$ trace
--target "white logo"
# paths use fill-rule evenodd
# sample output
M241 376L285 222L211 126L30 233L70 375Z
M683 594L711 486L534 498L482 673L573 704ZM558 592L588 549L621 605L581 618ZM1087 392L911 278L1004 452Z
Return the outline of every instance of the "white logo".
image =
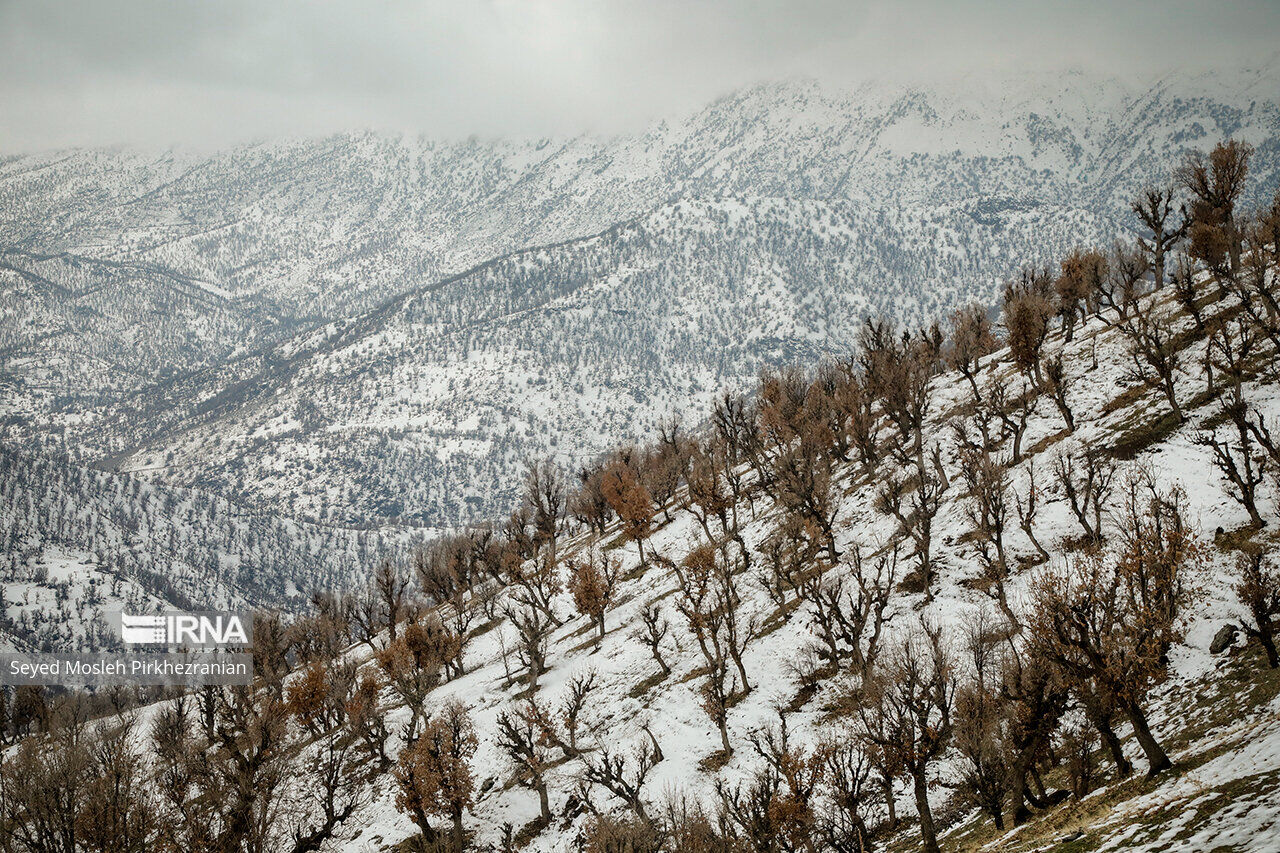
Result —
M121 613L122 629L122 638L125 643L138 644L163 644L167 642L166 618L160 615L152 616L135 616Z
M173 613L161 615L135 615L120 613L122 642L133 644L187 645L193 647L224 645L248 645L250 641L240 616L236 614L216 614L200 615L185 613Z

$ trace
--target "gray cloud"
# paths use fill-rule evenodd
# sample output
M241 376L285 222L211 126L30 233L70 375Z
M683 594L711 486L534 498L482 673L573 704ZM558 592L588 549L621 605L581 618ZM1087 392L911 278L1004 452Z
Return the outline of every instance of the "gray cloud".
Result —
M928 79L970 72L1076 67L1124 76L1146 76L1179 64L1203 67L1267 57L1280 41L1280 5L1270 0L1214 4L1176 0L1124 4L1035 0L977 3L918 0L891 3L814 0L368 0L357 2L234 0L70 0L0 1L0 149L9 151L77 144L131 143L216 145L247 138L371 127L439 135L610 132L634 128L656 117L676 114L755 80L802 74L840 83L865 78Z

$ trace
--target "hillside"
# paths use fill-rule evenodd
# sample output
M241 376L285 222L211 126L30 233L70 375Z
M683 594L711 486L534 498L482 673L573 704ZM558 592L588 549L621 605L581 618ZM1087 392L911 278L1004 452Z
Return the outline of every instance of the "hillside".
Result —
M1157 310L1186 343L1177 394L1188 402L1189 422L1169 431L1162 398L1137 391L1124 374L1128 346L1120 331L1095 317L1068 344L1051 334L1046 353L1062 353L1072 385L1068 398L1078 426L1069 437L1053 404L1041 396L1032 405L1023 442L1027 457L1008 468L1010 493L1025 495L1034 468L1042 503L1032 529L1054 556L1047 567L1034 566L1035 545L1010 528L1006 546L1020 566L1007 581L1007 597L1020 618L1028 618L1029 587L1037 577L1064 571L1063 554L1078 546L1081 530L1053 473L1055 455L1092 450L1119 457L1115 491L1102 512L1114 548L1126 476L1149 471L1163 494L1178 486L1185 491L1183 513L1210 552L1196 575L1197 597L1186 613L1186 638L1171 649L1169 677L1153 691L1152 730L1170 748L1176 767L1156 780L1116 782L1108 768L1098 767L1097 788L1081 803L1071 802L1003 835L947 791L961 775L963 762L953 751L931 772L945 850L973 850L998 840L999 850L1037 850L1070 841L1070 850L1272 850L1280 817L1274 792L1280 781L1280 682L1254 645L1234 645L1225 657L1209 655L1208 646L1224 623L1242 618L1234 592L1236 550L1249 540L1270 550L1275 533L1249 530L1249 517L1230 496L1198 434L1222 419L1212 401L1204 401L1203 340L1196 340L1191 322L1163 297ZM546 776L555 821L523 850L574 851L588 818L580 810L582 767L608 751L633 763L653 735L664 757L646 778L641 793L652 814L675 791L716 810L715 784L751 785L763 763L750 738L776 725L783 708L792 745L802 753L827 737L859 725L847 709L858 680L855 667L832 674L817 656L813 606L785 592L781 606L753 575L738 578L740 625L758 625L759 637L748 643L742 657L754 689L728 710L727 727L734 754L725 762L714 724L703 710L706 663L676 606L681 594L673 567L706 539L693 511L677 509L644 543L649 569L641 568L636 550L612 527L603 537L579 536L562 545L568 560L595 547L621 560L621 580L599 641L583 616L572 617L547 640L548 669L535 693L544 708L560 707L576 679L595 673L579 736L590 748L581 760L550 759ZM966 627L979 612L998 620L974 550L969 496L945 424L965 408L970 389L952 372L934 379L927 433L937 438L949 480L933 525L937 583L929 599L899 582L888 602L882 648L918 628L920 617L943 626L958 655ZM497 717L519 708L527 692L507 675L520 640L510 622L477 633L467 650L467 673L432 691L426 706L438 710L452 697L467 706L480 744L473 763L478 795L468 823L478 844L500 848L505 823L519 830L538 818L537 795L513 783L512 767L498 746ZM854 467L837 466L832 483L838 502L836 546L845 558L827 573L851 578L850 554L879 554L902 535L897 522L876 508L878 484ZM341 849L380 851L416 830L392 803L393 784L381 780ZM767 574L768 547L786 513L765 498L736 507L740 533L761 574ZM663 678L648 649L633 636L649 603L657 603L672 632L660 647L673 672ZM1267 350L1262 373L1244 386L1249 405L1265 420L1280 415L1274 377L1274 351ZM984 359L979 381L994 385L1018 381L1004 349ZM626 812L601 786L585 786L604 814ZM889 849L919 849L910 829L884 839ZM1140 770L1143 753L1122 725L1126 752ZM561 593L554 606L562 616L575 612L572 598ZM909 572L911 549L902 544L898 580ZM1275 496L1269 485L1263 512L1275 524ZM1066 785L1064 764L1045 783ZM909 790L903 787L899 811L911 811ZM404 709L391 711L391 721L408 721ZM1216 529L1230 531L1214 546Z
M614 443L651 436L659 420L674 412L697 418L719 392L746 388L762 365L807 361L853 347L862 317L886 315L914 324L939 316L975 294L960 284L966 273L1036 249L1029 237L1048 224L1072 219L1066 210L1036 210L1017 214L1015 234L979 224L963 209L940 210L933 219L868 216L847 204L760 199L748 202L681 202L591 238L545 249L523 251L398 298L374 313L326 325L259 358L135 399L129 414L157 412L143 422L165 426L155 437L111 461L119 470L155 471L166 482L199 486L291 514L346 523L392 518L443 526L500 514L517 501L512 477L527 457L553 456L568 466L589 461ZM1102 224L1080 220L1077 233L1107 236ZM76 434L101 431L102 420L83 424ZM983 301L995 300L993 286L977 291Z
M203 491L150 483L131 475L111 474L81 466L54 455L32 455L2 448L0 452L0 543L4 544L0 600L6 603L3 643L16 648L84 648L86 631L96 638L87 645L112 644L102 614L119 609L151 609L158 602L184 609L231 608L262 604L297 611L316 589L347 589L364 581L368 566L416 541L421 532L308 525L250 509Z

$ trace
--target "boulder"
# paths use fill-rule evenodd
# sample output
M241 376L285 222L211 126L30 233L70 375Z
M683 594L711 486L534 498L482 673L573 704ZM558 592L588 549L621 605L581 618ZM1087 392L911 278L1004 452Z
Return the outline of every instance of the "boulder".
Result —
M1238 628L1234 624L1228 623L1223 626L1215 635L1209 647L1210 654L1220 654L1228 649L1234 644L1238 634Z

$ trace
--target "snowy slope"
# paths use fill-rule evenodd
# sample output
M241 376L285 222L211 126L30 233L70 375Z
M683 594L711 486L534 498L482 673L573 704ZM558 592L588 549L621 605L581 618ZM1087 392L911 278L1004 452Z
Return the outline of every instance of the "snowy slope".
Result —
M698 419L716 394L748 385L762 365L809 360L851 349L864 317L888 314L921 325L969 298L995 301L996 280L964 287L965 274L998 258L1044 257L1055 244L1023 238L1054 222L1074 224L1073 233L1108 240L1107 223L1055 208L1018 213L1016 232L976 222L967 211L952 207L910 217L868 216L849 204L752 199L678 203L584 241L521 252L446 282L410 292L377 311L294 338L266 359L247 360L188 387L132 400L130 413L142 408L163 431L112 462L119 469L158 473L164 480L247 496L298 516L354 522L388 517L450 525L500 514L514 502L513 475L528 456L554 456L569 466L586 461L616 442L643 438L672 410ZM95 420L74 430L86 439L103 425ZM186 401L214 401L201 408Z
M1178 767L1154 781L1107 784L1089 797L991 841L986 849L1032 850L1075 839L1078 850L1203 850L1212 842L1235 850L1275 850L1280 815L1274 793L1280 778L1280 700L1275 679L1265 680L1256 654L1214 658L1205 651L1217 627L1241 614L1231 590L1232 553L1211 547L1185 641L1172 649L1172 678L1156 690L1154 729L1171 748ZM556 606L568 620L550 642L550 672L539 682L538 699L555 707L573 676L594 671L599 685L587 704L584 743L618 749L646 742L651 730L666 756L644 786L646 800L656 804L674 791L708 802L716 780L741 781L757 762L747 738L789 705L789 731L801 745L842 724L829 711L853 675L837 675L806 699L797 673L806 666L804 651L813 641L806 606L783 614L750 578L742 581L742 619L757 613L773 629L749 645L744 658L756 688L728 713L735 754L721 769L703 770L698 764L720 750L714 727L699 706L703 659L672 602L674 579L659 567L630 573L606 619L607 635L600 644L564 594ZM1049 472L1053 455L1067 447L1113 448L1129 431L1163 417L1163 402L1151 393L1129 393L1123 374L1127 347L1118 331L1095 319L1068 345L1055 332L1047 349L1063 353L1075 388L1069 399L1079 421L1075 434L1065 437L1060 418L1047 399L1040 398L1024 442L1029 457L1013 469L1013 489L1023 489L1034 464L1045 502L1035 526L1038 539L1053 550L1080 532ZM519 828L537 817L537 797L511 782L511 772L496 745L495 722L498 713L518 707L524 684L510 682L505 658L516 638L506 622L475 637L467 652L467 673L434 691L428 709L455 697L469 708L481 743L474 763L479 801L467 821L479 844L500 844L504 824ZM1189 410L1190 421L1121 464L1120 476L1142 469L1154 472L1161 486L1186 489L1189 517L1206 543L1216 529L1237 530L1249 520L1220 483L1206 449L1193 440L1218 408L1205 403ZM948 450L942 459L953 480L934 528L940 576L935 600L899 590L891 602L890 633L906 632L924 615L956 633L967 618L992 603L969 582L980 573L966 537L965 497ZM890 539L895 523L873 507L873 487L847 469L837 529L840 549L879 547ZM355 817L333 849L374 851L416 832L394 806L390 781L382 777L372 788L373 801ZM657 601L673 627L664 652L675 671L660 679L646 648L630 636L641 608ZM704 535L688 511L680 511L646 542L646 552L679 561ZM947 446L944 419L969 393L954 373L936 379L929 432ZM570 814L539 833L525 850L571 852L587 818ZM558 816L580 789L581 764L570 760L551 769L552 807ZM759 546L777 518L764 500L755 507L739 506L748 545ZM1192 340L1184 351L1187 370L1177 384L1180 398L1191 401L1203 389L1204 375L1196 368L1205 343ZM1266 418L1280 416L1280 396L1270 378L1248 383L1245 396ZM949 823L959 849L976 849L980 819L961 809ZM579 536L570 550L603 545L622 558L627 571L639 568L635 546L620 544L611 533L600 544ZM1009 583L1013 605L1021 610L1028 583L1037 573L1061 570L1060 556L1044 568L1017 571ZM1012 380L1006 351L985 359L984 375L997 382ZM933 796L944 811L952 765L944 760ZM1011 531L1008 542L1013 555L1030 555L1034 548L1020 532ZM622 806L597 787L592 794L597 807L609 812ZM1189 321L1166 302L1161 309L1173 326L1185 331ZM1263 512L1273 522L1277 516L1277 493L1267 485ZM1139 769L1142 756L1130 739L1126 746ZM903 789L900 808L910 813L909 790ZM401 707L390 718L405 721L409 714ZM912 850L909 831L899 846ZM1108 509L1119 510L1117 494Z

